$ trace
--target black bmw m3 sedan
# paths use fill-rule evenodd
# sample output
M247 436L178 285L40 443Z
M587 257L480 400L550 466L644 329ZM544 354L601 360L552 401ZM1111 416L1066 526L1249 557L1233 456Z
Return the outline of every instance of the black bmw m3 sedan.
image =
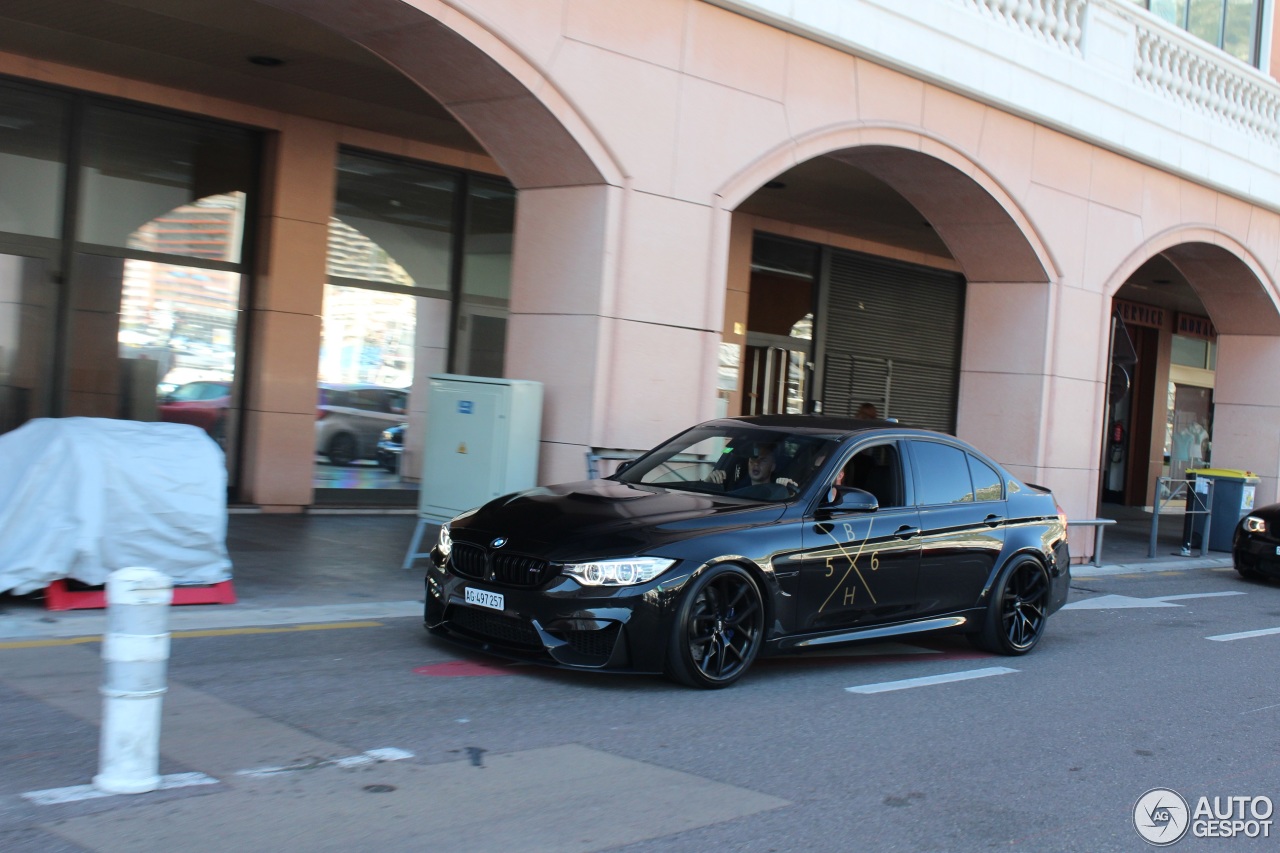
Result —
M964 632L977 647L1001 654L1023 655L1040 642L1048 617L1066 602L1070 578L1065 516L1047 489L1020 481L987 456L956 437L888 422L782 415L716 420L691 428L631 462L609 478L538 488L497 498L442 525L426 577L425 627L435 635L493 654L575 669L662 673L692 687L717 688L733 684L761 656L797 653L854 641L939 631Z

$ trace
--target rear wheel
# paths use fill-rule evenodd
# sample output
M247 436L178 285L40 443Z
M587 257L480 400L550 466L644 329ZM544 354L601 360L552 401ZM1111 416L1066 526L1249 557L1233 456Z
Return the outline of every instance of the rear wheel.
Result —
M331 464L341 466L348 465L355 461L357 450L355 438L348 433L340 433L331 439L326 454Z
M676 680L690 686L708 689L727 687L744 675L758 655L764 631L764 607L759 587L747 571L736 565L722 564L709 569L694 581L682 597L673 626L668 655L668 674Z
M993 590L982 628L975 634L970 635L971 642L977 647L997 654L1018 655L1027 653L1036 645L1043 633L1047 620L1050 595L1050 582L1048 572L1040 562L1031 558L1023 558L1014 562L1002 573Z

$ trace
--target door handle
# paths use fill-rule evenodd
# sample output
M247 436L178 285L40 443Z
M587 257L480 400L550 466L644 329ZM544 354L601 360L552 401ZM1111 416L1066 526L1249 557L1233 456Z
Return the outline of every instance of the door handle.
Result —
M901 539L908 539L920 534L920 528L902 525L894 534L895 537Z
M1004 522L1004 517L994 514L988 514L984 520L984 524L993 528L998 526Z

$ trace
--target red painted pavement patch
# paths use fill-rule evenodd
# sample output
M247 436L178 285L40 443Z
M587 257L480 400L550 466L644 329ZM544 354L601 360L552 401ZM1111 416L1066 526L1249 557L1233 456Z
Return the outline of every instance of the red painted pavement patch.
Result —
M460 677L508 675L517 674L521 671L515 667L505 666L496 666L467 661L452 661L444 663L421 666L413 669L414 674L436 677Z

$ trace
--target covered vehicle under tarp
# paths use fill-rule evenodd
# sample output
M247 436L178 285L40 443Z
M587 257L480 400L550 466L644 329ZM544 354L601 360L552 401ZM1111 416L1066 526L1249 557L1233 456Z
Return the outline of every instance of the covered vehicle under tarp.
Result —
M0 590L25 595L62 578L96 586L104 584L110 571L132 566L150 567L171 577L175 584L211 584L229 580L232 568L226 548L226 472L223 451L204 431L191 425L90 418L35 419L0 437Z

